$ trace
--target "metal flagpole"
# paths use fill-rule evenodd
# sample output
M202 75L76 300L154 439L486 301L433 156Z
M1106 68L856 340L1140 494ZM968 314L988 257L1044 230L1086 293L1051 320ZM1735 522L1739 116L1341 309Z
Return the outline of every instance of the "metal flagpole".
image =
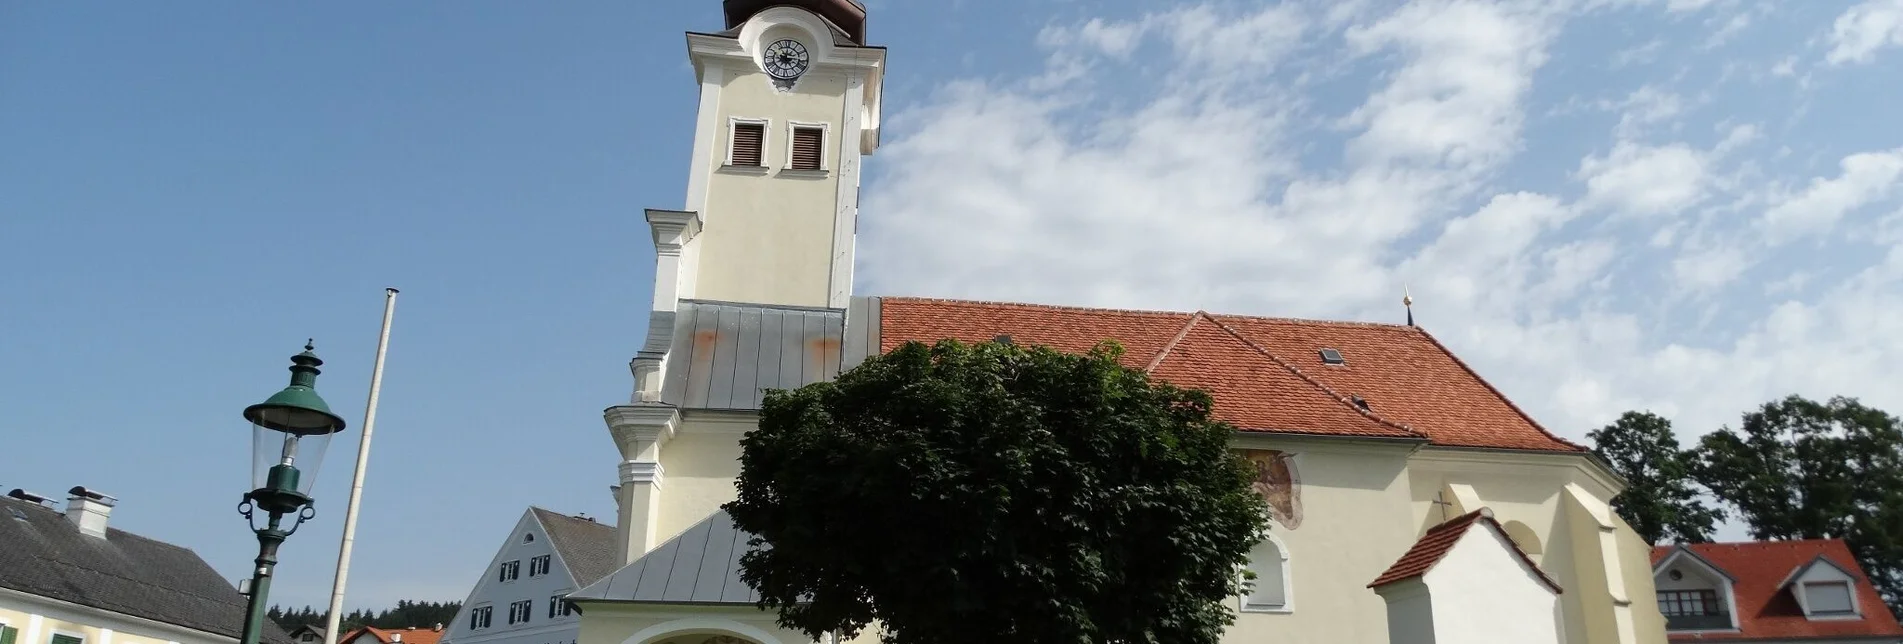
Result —
M375 359L352 486L347 506L342 537L332 593L329 605L324 640L325 644L336 644L339 636L343 600L366 467L372 439L385 357L396 297L398 289L386 287L386 301Z

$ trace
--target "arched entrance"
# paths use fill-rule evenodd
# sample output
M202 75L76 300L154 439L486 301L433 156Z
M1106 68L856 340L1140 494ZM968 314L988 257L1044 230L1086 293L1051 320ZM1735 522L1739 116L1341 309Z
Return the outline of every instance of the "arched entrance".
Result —
M730 619L708 617L671 620L645 628L626 639L622 644L783 644L774 636L759 628Z
M761 644L752 640L726 634L688 634L669 637L658 641L654 644Z

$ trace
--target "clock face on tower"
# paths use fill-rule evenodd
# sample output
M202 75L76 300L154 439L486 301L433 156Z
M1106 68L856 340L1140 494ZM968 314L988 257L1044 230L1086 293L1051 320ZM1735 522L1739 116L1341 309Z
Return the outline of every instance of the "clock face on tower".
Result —
M807 70L810 60L809 52L806 47L797 41L790 39L781 39L768 45L762 55L762 67L773 78L788 81L798 78Z

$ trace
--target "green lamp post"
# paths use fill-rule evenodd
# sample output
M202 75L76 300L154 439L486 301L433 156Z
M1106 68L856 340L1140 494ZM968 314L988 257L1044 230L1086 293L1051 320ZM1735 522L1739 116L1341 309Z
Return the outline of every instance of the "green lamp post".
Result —
M313 346L308 341L303 352L292 357L290 385L261 403L246 407L242 416L253 425L253 490L247 493L238 508L258 537L260 548L248 593L248 606L241 644L258 644L266 611L266 600L279 546L304 522L315 516L310 490L330 438L345 428L345 421L333 412L313 388L322 362L313 352ZM266 527L258 527L252 514L260 510L268 516ZM287 529L281 524L286 515L295 515L295 522Z

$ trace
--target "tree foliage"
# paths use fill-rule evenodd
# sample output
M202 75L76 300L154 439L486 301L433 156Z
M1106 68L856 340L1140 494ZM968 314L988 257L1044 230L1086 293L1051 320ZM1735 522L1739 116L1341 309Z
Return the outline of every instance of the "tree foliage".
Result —
M830 631L850 638L876 622L885 641L896 644L960 644L999 641L1213 644L1234 617L1228 605L1244 588L1237 571L1266 530L1263 501L1249 489L1252 470L1227 447L1232 428L1211 419L1208 395L1156 382L1115 362L1120 350L1108 344L1082 356L997 343L970 345L947 341L931 346L911 342L825 382L766 395L758 428L744 439L737 499L725 506L738 527L755 534L759 546L741 559L743 579L761 592L761 607L780 611L780 624L817 637Z
M461 607L461 602L440 602L399 600L395 607L379 611L358 609L346 614L340 622L341 630L348 631L365 625L380 628L429 628L442 623L446 628L455 618ZM328 612L318 612L309 606L294 610L273 605L267 611L267 617L289 632L303 625L311 625L321 629L327 624Z
M1690 451L1681 449L1669 420L1649 412L1627 411L1616 422L1588 433L1595 453L1610 464L1628 483L1626 490L1613 500L1613 508L1649 543L1708 541L1717 522L1723 519L1723 511L1702 504L1692 473L1697 456Z
M1843 538L1893 611L1903 604L1903 427L1896 417L1841 396L1822 403L1793 395L1746 414L1739 430L1724 428L1701 439L1697 476L1716 496L1738 511L1756 539Z

